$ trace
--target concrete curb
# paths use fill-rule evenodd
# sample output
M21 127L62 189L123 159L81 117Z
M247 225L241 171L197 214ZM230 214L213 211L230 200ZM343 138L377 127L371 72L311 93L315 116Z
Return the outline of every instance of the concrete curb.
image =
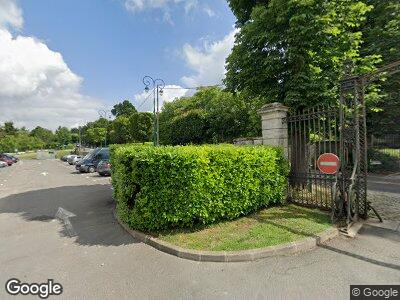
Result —
M192 250L179 247L156 238L138 231L130 229L127 225L120 220L114 208L113 213L118 222L131 236L137 240L153 247L158 250L181 258L195 261L208 262L238 262L253 261L267 257L289 255L309 251L326 242L340 235L338 228L331 228L315 236L306 238L298 241L285 244L256 249L239 251L204 251Z

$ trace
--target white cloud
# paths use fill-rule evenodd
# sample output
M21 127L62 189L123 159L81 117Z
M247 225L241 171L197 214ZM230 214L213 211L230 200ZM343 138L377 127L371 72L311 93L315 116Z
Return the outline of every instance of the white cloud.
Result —
M22 28L23 24L23 20L22 13L21 9L19 8L14 0L0 0L0 28L4 28L8 26L11 26L18 29Z
M187 86L192 86L209 85L220 84L225 75L226 70L225 67L225 63L226 59L231 52L233 47L237 30L234 29L220 41L212 42L205 42L201 48L197 48L189 44L185 44L182 50L183 58L190 69L194 71L193 75L181 77L181 81Z
M6 25L22 26L22 15L14 0L0 0L0 9L6 7L9 11L0 11L4 15L15 15L0 24L0 123L10 120L14 121L17 126L25 126L29 128L41 126L53 129L60 125L69 126L98 118L97 110L105 106L99 101L81 94L80 89L83 79L71 71L60 53L52 51L41 41L35 38L20 35L14 36L6 29ZM0 23L2 18L0 14Z
M159 10L163 11L163 21L172 25L174 24L172 19L171 12L175 7L182 7L187 15L188 14L193 11L200 9L206 14L210 17L216 16L210 7L206 4L200 4L198 0L125 0L124 4L126 9L131 12L136 13L141 12L147 10Z
M166 85L163 91L163 95L159 97L159 104L160 110L165 102L170 102L178 98L189 95L191 91L182 87L178 85ZM134 104L139 111L149 112L153 112L154 105L153 100L153 90L148 92L143 92L139 94L135 95L135 102Z
M209 17L213 17L217 14L207 5L206 4L203 8L203 10Z

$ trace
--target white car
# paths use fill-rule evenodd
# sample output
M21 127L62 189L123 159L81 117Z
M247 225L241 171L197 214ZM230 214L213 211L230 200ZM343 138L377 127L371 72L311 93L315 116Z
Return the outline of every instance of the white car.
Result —
M8 165L6 162L0 161L0 168L7 167Z
M82 159L82 156L76 155L69 155L67 158L67 162L71 165L75 165L76 163L77 162Z
M79 155L73 158L73 165L74 165L79 161L83 159L83 156L79 156Z

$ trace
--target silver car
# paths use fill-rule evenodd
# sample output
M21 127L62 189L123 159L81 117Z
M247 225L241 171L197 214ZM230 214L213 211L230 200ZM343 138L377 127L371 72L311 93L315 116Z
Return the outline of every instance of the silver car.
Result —
M78 161L82 159L82 156L76 155L71 155L67 158L67 162L71 165L75 165Z

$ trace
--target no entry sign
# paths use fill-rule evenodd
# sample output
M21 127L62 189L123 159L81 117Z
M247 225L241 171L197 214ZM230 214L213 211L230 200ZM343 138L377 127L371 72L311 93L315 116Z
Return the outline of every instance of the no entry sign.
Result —
M340 160L337 155L336 155L332 153L325 153L320 156L317 161L317 165L320 171L325 174L335 174L338 172L340 165Z

